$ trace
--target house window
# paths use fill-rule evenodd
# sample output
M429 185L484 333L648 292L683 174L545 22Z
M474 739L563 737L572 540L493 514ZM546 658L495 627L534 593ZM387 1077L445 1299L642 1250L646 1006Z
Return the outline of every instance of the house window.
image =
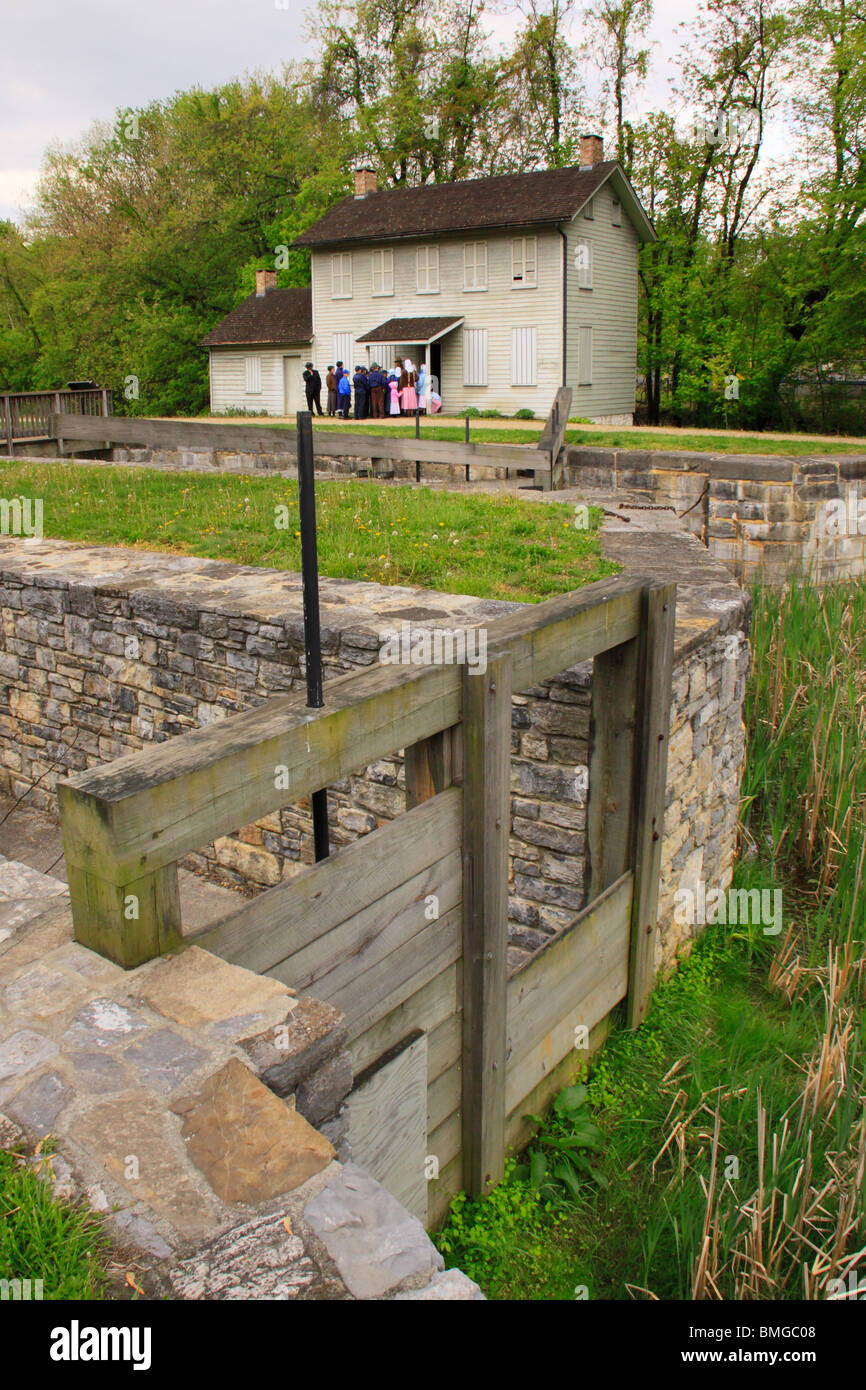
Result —
M592 241L585 237L578 237L575 242L574 265L578 275L578 284L579 288L591 289L593 284L593 266Z
M516 237L512 242L512 286L516 288L532 288L537 286L537 237Z
M245 359L245 384L246 394L260 394L262 390L261 369L261 356L248 355Z
M463 336L464 386L483 387L488 385L487 361L488 349L488 329L465 329Z
M390 248L372 251L372 296L388 296L394 294L393 252Z
M439 250L437 246L418 247L416 254L417 286L417 293L439 293Z
M339 253L331 256L332 298L345 298L352 297L352 258L351 253Z
M591 198L585 206L583 215L586 220L594 220L594 212L593 201Z
M342 362L343 368L353 373L354 367L354 341L352 333L335 333L333 337L333 363Z
M464 244L464 291L478 291L487 289L487 242L472 242Z
M617 227L621 225L621 204L619 198L613 198L612 205L612 213L611 215L612 225Z
M591 326L580 326L578 332L578 385L592 385L592 378L593 330Z
M536 327L516 327L511 329L511 384L515 386L536 386Z

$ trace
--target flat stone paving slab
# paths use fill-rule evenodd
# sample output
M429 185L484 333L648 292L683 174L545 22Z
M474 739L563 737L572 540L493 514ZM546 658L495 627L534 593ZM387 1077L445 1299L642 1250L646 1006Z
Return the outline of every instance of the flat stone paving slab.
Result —
M190 1160L200 1169L215 1192L227 1203L252 1205L293 1190L324 1168L336 1157L332 1145L291 1107L273 1093L239 1061L233 1059L206 1080L195 1094L174 1100L171 1109L183 1119L182 1135Z

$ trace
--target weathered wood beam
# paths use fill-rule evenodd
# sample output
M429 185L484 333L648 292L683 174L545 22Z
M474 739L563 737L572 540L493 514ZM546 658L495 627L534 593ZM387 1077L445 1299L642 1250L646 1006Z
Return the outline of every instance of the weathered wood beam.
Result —
M465 1180L471 1196L484 1195L503 1173L505 1133L508 843L510 816L511 659L506 653L492 658L483 677L464 671L463 723L464 893L463 960L463 1151Z

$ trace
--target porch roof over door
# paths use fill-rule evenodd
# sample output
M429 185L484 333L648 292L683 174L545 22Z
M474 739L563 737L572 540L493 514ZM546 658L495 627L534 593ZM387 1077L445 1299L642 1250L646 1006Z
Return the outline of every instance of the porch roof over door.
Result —
M464 322L463 316L438 317L391 318L369 332L359 335L356 339L357 343L410 344L432 343L443 337Z

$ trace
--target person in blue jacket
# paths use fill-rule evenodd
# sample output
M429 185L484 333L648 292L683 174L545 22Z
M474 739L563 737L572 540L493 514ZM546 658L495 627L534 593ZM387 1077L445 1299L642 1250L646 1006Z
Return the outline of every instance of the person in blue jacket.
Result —
M337 388L339 409L344 419L348 419L351 405L351 384L348 371L344 369L339 379Z

